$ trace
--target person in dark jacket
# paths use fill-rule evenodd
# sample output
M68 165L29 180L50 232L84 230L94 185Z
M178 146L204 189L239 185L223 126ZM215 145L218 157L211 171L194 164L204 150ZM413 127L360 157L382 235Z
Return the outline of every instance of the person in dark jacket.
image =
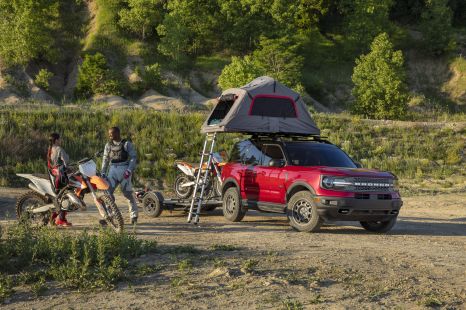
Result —
M130 141L121 138L120 129L117 127L111 127L108 132L110 141L105 146L102 164L102 174L107 175L110 185L110 193L113 194L117 186L119 185L124 196L128 201L131 224L136 224L138 216L138 209L132 186L132 176L136 167L137 161L137 157L135 149L133 145Z

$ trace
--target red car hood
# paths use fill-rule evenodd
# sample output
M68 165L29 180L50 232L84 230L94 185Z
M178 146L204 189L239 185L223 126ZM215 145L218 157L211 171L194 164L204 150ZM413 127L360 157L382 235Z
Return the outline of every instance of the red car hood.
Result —
M309 171L319 171L323 175L345 176L362 177L386 178L394 178L393 174L388 172L380 171L374 169L360 168L349 168L327 167L322 166L318 167L307 167L299 166L301 167L294 166L292 170Z

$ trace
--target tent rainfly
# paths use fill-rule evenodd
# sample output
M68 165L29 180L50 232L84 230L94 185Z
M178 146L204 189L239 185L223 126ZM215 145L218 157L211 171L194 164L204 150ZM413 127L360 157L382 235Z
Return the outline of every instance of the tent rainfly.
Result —
M203 133L225 132L271 134L310 135L320 135L320 131L311 117L305 104L299 94L275 80L267 76L263 76L255 79L248 84L240 88L234 88L224 91L218 99L218 103L202 126L201 131Z

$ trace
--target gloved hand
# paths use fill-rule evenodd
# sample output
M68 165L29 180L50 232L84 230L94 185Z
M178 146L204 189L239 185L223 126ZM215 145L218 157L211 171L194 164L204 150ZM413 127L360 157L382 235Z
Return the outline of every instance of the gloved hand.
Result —
M126 170L124 173L124 179L128 179L131 175L131 171L130 170Z

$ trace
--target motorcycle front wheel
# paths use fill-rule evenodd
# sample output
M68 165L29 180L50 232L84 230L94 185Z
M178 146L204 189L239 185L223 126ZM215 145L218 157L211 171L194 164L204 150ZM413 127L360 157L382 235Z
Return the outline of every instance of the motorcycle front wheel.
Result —
M41 207L45 205L49 202L47 198L33 191L29 191L24 194L18 198L15 208L18 221L23 222L28 222L32 224L36 224L38 226L46 226L49 222L51 218L52 213L51 209L46 211L38 213L33 213L34 209Z
M110 196L110 195L106 194L100 198L101 202L104 206L108 212L109 216L106 220L109 225L117 232L122 232L124 227L124 221L121 213L116 204Z

